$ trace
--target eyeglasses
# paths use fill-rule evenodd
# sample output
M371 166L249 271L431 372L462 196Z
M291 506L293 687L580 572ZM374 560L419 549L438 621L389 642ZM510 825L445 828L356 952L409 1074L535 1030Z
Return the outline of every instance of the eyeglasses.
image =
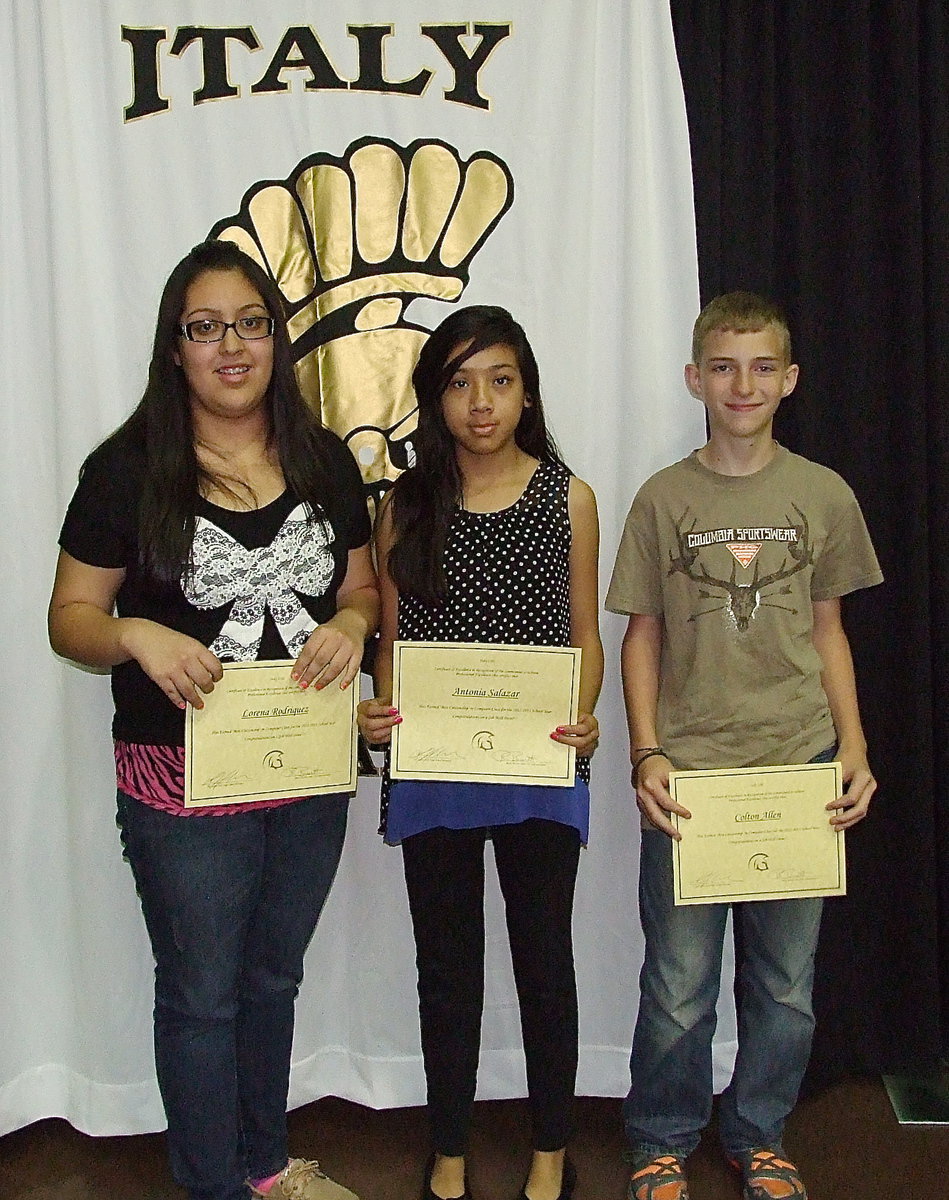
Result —
M193 321L179 326L179 334L192 342L211 343L222 341L230 328L243 340L257 340L271 336L274 328L274 320L271 316L249 315L232 322L208 319Z

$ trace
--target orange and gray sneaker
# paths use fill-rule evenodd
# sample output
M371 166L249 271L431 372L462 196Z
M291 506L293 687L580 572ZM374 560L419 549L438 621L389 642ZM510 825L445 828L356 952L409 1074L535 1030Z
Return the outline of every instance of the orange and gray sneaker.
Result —
M780 1149L774 1150L766 1147L742 1152L729 1160L731 1166L741 1173L743 1188L743 1200L807 1200L807 1192L796 1166L784 1157Z
M628 1193L628 1200L689 1200L688 1190L683 1161L674 1155L660 1155L634 1170L631 1176Z

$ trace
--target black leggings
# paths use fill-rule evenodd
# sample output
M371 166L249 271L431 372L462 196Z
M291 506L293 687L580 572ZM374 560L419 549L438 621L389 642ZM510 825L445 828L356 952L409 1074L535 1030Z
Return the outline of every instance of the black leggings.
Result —
M438 828L405 838L401 847L416 945L421 1036L433 1146L441 1154L453 1156L465 1154L471 1106L475 1095L484 993L484 847L489 831L484 828L457 830ZM577 829L555 822L532 818L519 824L494 826L490 831L505 909L520 1014L533 1128L533 1148L547 1152L563 1148L570 1136L578 1054L577 996L572 944L572 906L581 845Z

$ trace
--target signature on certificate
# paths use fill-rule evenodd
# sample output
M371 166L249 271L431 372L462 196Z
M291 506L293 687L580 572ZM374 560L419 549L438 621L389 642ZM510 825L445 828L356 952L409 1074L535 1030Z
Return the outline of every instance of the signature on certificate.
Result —
M715 872L707 872L694 878L692 882L693 888L704 890L715 887L720 891L741 886L744 882L738 877L724 877Z
M422 762L446 764L456 761L461 757L459 753L448 749L444 747L435 746L431 746L420 749L413 757L417 761Z
M220 772L211 776L204 781L204 790L216 790L227 787L239 787L247 783L247 776L239 770L232 769Z
M326 773L318 767L295 766L288 769L291 779L309 780L317 778Z
M813 881L818 877L812 872L798 869L788 868L779 868L775 873L778 879L785 883L806 884Z
M495 756L498 761L506 765L513 766L540 766L545 765L544 760L532 753L519 753L511 751L495 751Z

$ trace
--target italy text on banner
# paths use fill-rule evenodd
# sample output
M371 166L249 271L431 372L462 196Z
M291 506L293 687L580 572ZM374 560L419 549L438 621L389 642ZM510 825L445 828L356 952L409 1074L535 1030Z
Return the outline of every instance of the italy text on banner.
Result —
M4 944L14 947L0 992L0 1131L55 1112L98 1134L155 1128L163 1119L150 1063L149 955L130 877L119 857L111 815L108 681L54 660L41 629L60 519L83 458L133 407L143 388L159 292L174 262L206 236L236 240L274 275L287 304L296 367L307 398L353 449L372 504L412 456L415 419L409 372L426 333L458 304L499 303L523 322L539 360L549 420L567 461L599 494L605 560L611 558L632 492L642 479L701 440L701 411L679 384L698 295L687 130L669 15L664 0L450 0L295 0L268 6L246 0L9 1L0 17L3 102L0 242L8 397L3 404L0 478L10 520L4 528L6 628L19 631L8 648L2 760L6 836L0 854L15 892L0 918ZM342 868L312 949L300 1001L291 1095L295 1105L326 1091L376 1105L418 1103L422 1095L411 947L398 855L377 843L372 785L360 787ZM583 1012L580 1089L591 1094L623 1091L639 937L629 881L636 834L626 791L614 626L604 624L611 667L599 716L610 733L596 759L592 840L582 873L576 922ZM481 1094L514 1095L524 1088L505 941L490 936ZM500 899L490 892L489 929L499 928Z

